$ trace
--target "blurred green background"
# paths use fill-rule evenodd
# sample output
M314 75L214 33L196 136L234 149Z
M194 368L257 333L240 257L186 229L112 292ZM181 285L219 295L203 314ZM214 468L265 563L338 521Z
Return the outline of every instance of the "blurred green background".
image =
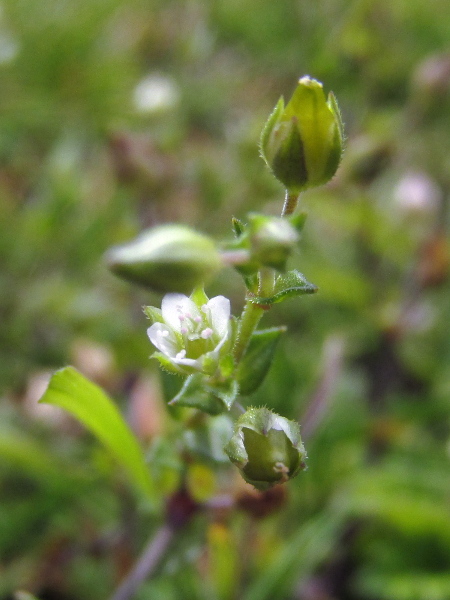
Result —
M10 600L15 589L27 589L45 600L97 600L108 597L160 521L131 490L99 444L65 415L36 404L52 371L70 362L114 396L148 449L150 463L164 495L176 486L181 466L175 443L181 426L168 417L163 404L179 383L160 375L151 361L142 304L160 303L160 298L132 288L109 275L101 258L108 246L128 240L145 227L168 221L184 222L222 239L230 236L230 216L243 218L250 209L279 215L284 193L258 156L257 142L262 125L281 93L289 98L299 77L309 73L337 95L346 125L347 147L342 166L329 186L305 193L301 203L310 216L293 266L321 288L317 295L276 305L262 325L289 325L269 375L250 403L265 405L303 423L310 469L286 486L287 497L262 520L255 508L202 513L183 533L151 581L142 586L137 598L169 600L445 600L450 598L450 292L449 280L450 102L450 16L447 0L185 0L2 0L0 10L0 599ZM192 492L200 497L220 493L248 495L232 467L211 468L211 459L194 450L189 476ZM232 270L223 272L206 291L231 297L234 315L242 308L244 286Z

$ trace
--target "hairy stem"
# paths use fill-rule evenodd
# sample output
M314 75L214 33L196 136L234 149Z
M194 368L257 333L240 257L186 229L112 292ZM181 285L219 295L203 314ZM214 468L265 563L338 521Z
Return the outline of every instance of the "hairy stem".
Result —
M252 335L256 328L266 308L254 303L247 299L240 319L237 339L233 350L235 363L239 363L246 351ZM261 297L270 297L273 293L275 282L276 274L274 270L270 268L262 268L258 273L258 295ZM299 198L299 194L292 194L286 191L284 205L281 213L281 217L285 217L293 214L297 206Z
M258 295L261 297L270 297L273 293L275 281L275 273L274 269L270 268L264 268L259 271L258 276L258 282L259 280L258 289Z
M286 194L281 216L285 217L293 214L297 206L299 198L299 194L292 194L287 191L286 190Z

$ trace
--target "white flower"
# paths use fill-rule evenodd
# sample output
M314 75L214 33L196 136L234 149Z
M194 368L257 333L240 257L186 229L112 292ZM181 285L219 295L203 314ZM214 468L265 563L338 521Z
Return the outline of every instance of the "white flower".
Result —
M217 296L198 306L193 300L182 294L168 294L163 297L161 308L161 322L155 322L148 330L149 339L159 352L154 355L165 367L172 371L187 375L197 372L203 372L211 375L216 371L219 360L230 349L231 341L230 301L223 296Z

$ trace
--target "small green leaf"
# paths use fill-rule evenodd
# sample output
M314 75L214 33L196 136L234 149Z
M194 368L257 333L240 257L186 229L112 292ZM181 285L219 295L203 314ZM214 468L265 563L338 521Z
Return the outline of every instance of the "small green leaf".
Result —
M206 385L207 389L214 395L220 398L225 405L229 411L239 392L239 387L238 382L234 379L229 378L223 382L216 383L213 385Z
M267 297L254 296L249 298L252 303L262 305L269 305L281 302L291 297L314 293L318 291L317 286L307 281L303 274L295 270L279 276L275 283L273 296Z
M194 408L198 409L211 415L217 415L223 413L226 409L224 401L205 387L205 379L203 375L199 374L190 375L186 380L183 386L179 392L169 403L170 406L176 406Z
M172 406L179 406L195 408L212 415L217 415L229 410L235 399L239 390L237 382L233 379L228 379L223 382L212 381L200 373L188 376L180 391L168 404Z
M286 332L286 327L279 327L254 332L252 336L248 347L237 369L237 378L240 387L240 391L244 396L253 393L262 383L271 365L273 358L276 346L282 333Z
M156 503L157 493L148 471L144 456L138 442L115 405L102 389L87 379L73 367L65 367L54 374L45 393L39 402L55 405L65 409L87 427L111 452L115 457L126 469L134 485L143 491L151 501Z

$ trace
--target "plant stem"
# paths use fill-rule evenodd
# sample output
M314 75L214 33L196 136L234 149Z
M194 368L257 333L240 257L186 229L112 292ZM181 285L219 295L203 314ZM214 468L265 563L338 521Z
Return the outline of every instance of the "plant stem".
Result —
M236 363L239 363L247 348L252 335L265 311L268 307L263 307L247 299L240 319L237 340L234 347L234 358ZM258 295L262 297L270 297L273 293L275 278L275 273L273 269L269 268L263 268L258 273Z
M258 295L263 298L267 298L272 296L274 288L275 280L275 274L274 269L270 268L264 268L259 271L258 276L259 283L258 286Z
M282 210L281 217L285 217L293 214L297 206L299 198L299 194L292 194L286 191L285 202Z
M165 554L174 536L175 528L171 525L166 523L159 528L153 538L151 538L138 561L132 570L125 578L109 600L128 600L133 597L142 582L152 574Z
M240 320L237 338L233 351L236 365L241 360L249 344L251 337L264 313L265 309L260 305L253 303L247 298ZM262 268L258 273L258 296L269 298L273 293L276 275L274 270L269 268ZM284 205L282 210L281 217L285 217L293 214L297 206L299 198L299 194L292 194L286 191Z

